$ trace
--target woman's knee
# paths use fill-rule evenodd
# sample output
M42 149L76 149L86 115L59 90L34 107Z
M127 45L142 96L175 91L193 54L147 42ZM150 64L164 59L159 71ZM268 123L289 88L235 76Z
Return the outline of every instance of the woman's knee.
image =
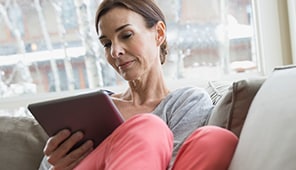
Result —
M232 156L235 150L236 146L238 142L238 138L230 131L226 129L215 126L205 126L196 130L186 141L186 143L188 142L195 146L196 147L198 147L199 152L203 152L207 153L210 157L217 157L217 158L224 155L225 156Z
M204 143L206 145L210 145L214 143L216 143L219 145L228 145L232 146L237 144L237 140L238 140L237 136L230 131L226 129L220 127L214 126L206 126L199 128L195 131L192 134L189 138L189 140L199 140L200 143Z
M143 161L149 164L149 162L153 162L154 165L149 165L154 168L149 169L165 169L169 162L171 158L173 145L173 134L164 122L158 117L154 115L150 114L140 114L131 118L125 122L118 132L119 133L114 135L109 145L109 149L108 156L109 160L116 160L118 163L110 163L110 165L115 166L120 166L123 170L125 165L130 168L131 164L134 167L141 167ZM121 162L125 162L124 164Z
M192 169L217 169L217 168L222 170L227 169L229 165L235 150L238 140L238 138L231 132L225 129L219 127L213 126L206 126L199 128L190 135L186 140L182 146L177 156L175 164L174 169L181 169L185 167L189 167Z
M117 129L116 129L115 133L117 133L118 134L114 136L120 137L121 136L125 138L128 136L130 136L134 139L140 138L145 141L145 139L149 141L150 142L154 140L158 140L167 138L168 139L168 143L172 143L173 139L173 135L171 131L165 122L157 116L150 113L141 113L143 114L138 114L134 116L129 119Z

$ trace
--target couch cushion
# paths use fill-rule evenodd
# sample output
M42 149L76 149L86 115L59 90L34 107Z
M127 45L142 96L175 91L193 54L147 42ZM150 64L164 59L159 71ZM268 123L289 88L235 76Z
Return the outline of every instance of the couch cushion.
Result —
M250 109L240 136L239 142L229 169L231 170L291 170L296 168L296 147L295 143L296 139L296 89L295 91L296 83L296 67L290 67L285 69L277 69L269 76L256 95L250 107Z
M23 117L0 116L0 148L1 146L0 161L1 169L6 170L29 170L38 169L41 160L43 155L42 151L46 141L48 137L40 126L33 118Z
M241 129L243 125L249 109L250 104L261 85L264 82L265 78L253 78L251 79L241 80L233 82L232 86L229 87L229 89L218 102L215 107L209 119L208 124L210 125L214 125L229 129L239 137L240 135Z

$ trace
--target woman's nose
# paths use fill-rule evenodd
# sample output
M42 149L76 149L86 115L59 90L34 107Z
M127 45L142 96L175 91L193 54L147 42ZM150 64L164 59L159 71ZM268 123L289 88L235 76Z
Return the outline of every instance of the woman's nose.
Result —
M123 55L124 51L122 47L118 44L113 43L111 47L111 54L113 58L118 58Z

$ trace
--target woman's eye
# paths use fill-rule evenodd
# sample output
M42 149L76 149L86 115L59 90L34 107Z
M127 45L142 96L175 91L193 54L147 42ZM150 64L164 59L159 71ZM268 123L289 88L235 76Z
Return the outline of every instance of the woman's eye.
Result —
M111 43L104 43L103 46L105 48L109 48L111 45Z
M132 35L132 33L127 33L122 36L123 39L127 39L131 37Z

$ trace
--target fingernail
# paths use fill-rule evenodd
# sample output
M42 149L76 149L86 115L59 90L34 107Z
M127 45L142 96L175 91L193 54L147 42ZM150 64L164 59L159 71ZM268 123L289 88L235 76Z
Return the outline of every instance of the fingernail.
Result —
M61 133L63 133L65 135L70 135L71 134L70 130L66 129L63 129Z
M89 147L93 147L94 144L92 140L89 140L85 142L86 146Z
M77 131L77 133L76 131L74 135L81 138L84 136L84 133L80 131Z

